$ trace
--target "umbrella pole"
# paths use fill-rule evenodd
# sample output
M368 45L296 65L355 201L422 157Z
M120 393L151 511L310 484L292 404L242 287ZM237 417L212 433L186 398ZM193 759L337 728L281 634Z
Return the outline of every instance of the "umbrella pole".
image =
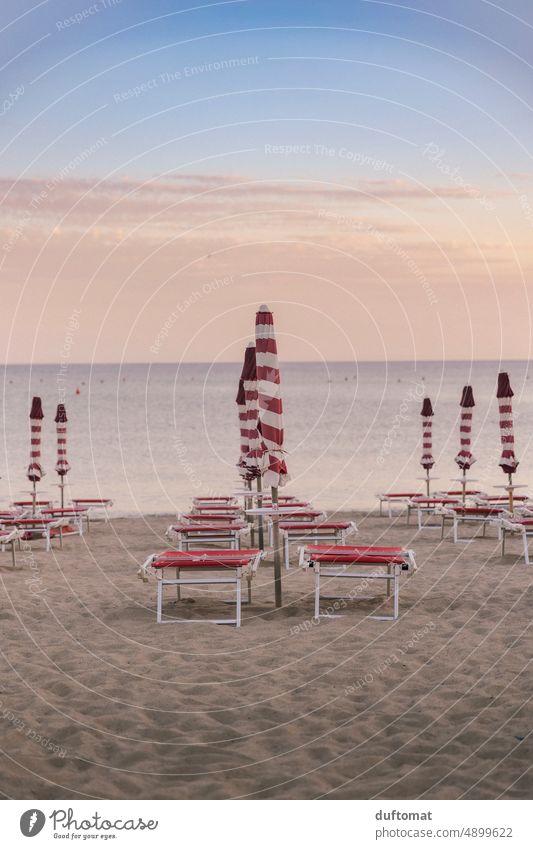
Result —
M463 468L462 493L462 501L464 507L466 503L466 470L467 469Z
M251 547L254 548L255 546L255 531L254 520L252 516L251 528L250 531ZM245 498L245 515L246 513L246 509L249 509L253 507L253 501L251 495ZM252 480L248 480L246 483L247 485L247 489L252 493Z
M512 484L512 475L510 472L508 476L509 484L509 488L508 492L509 496L509 510L511 514L514 512L514 502Z
M427 496L429 499L430 493L430 473L429 469L427 470L426 471L426 484Z
M260 549L264 551L264 536L263 517L260 513L258 523L259 527L258 532L258 544ZM262 493L262 477L259 475L256 479L257 489L257 493ZM260 508L263 506L262 497L258 497L258 507Z
M32 514L35 518L36 514L36 502L37 496L36 487L36 483L35 478L32 482L33 489L32 492Z
M273 527L274 567L275 599L275 604L276 608L281 608L282 604L281 568L281 557L279 531L279 516L274 513L272 515ZM271 487L272 499L272 506L275 510L278 506L278 487Z

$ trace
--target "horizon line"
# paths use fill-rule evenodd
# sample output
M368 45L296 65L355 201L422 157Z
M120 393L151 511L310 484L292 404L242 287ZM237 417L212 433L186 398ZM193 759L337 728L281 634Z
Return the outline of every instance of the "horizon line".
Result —
M467 363L471 364L480 363L529 363L532 358L516 357L493 359L485 358L469 359L457 358L435 359L419 359L357 360L286 360L280 359L280 363L285 365L294 364L302 365L307 364L319 365L328 364L360 365L375 364L383 365L395 363L424 364L428 363L432 364ZM136 365L151 366L165 366L172 365L176 366L191 365L242 365L242 360L233 360L212 362L212 360L184 361L171 360L154 362L150 361L137 360L133 361L70 361L67 366L132 366ZM21 362L5 362L3 368L27 366L31 367L48 366L61 368L65 366L64 361Z

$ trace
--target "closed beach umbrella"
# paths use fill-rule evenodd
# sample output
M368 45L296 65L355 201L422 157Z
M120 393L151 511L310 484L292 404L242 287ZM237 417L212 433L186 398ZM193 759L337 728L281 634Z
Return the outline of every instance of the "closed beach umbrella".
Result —
M462 483L463 491L463 501L465 501L466 473L476 461L471 451L471 436L473 412L472 411L475 404L472 387L468 385L463 388L460 404L461 409L460 428L460 449L455 459L455 461L463 473L463 479Z
M260 427L261 435L266 451L266 468L263 474L264 483L276 489L285 484L288 478L283 448L284 435L282 414L283 408L281 395L280 376L276 340L274 330L273 316L266 305L262 305L256 316L256 361Z
M503 372L498 375L497 397L499 404L499 412L500 434L502 449L502 453L499 463L504 473L508 475L509 485L509 501L511 512L513 509L513 500L512 477L519 464L515 457L514 448L514 435L512 401L511 400L514 394L511 387L508 373Z
M265 449L263 478L265 483L272 488L272 504L275 509L278 502L278 487L284 485L288 478L283 448L284 436L282 415L283 411L277 348L272 314L266 305L262 305L256 315L256 362L260 431L262 441ZM275 599L276 607L281 607L282 602L281 583L281 565L278 517L273 515Z
M57 444L57 461L55 469L61 480L60 486L61 492L61 507L64 507L64 477L70 469L70 466L67 459L67 418L65 406L62 404L58 404L55 420L56 424Z
M42 409L41 398L36 396L32 401L32 405L30 413L30 427L31 435L30 440L31 444L30 455L30 462L27 472L27 476L33 485L33 491L32 495L33 501L33 512L35 515L36 509L36 484L41 480L45 473L40 462L41 458L41 423L44 416Z
M426 478L427 494L429 497L430 491L430 478L429 473L434 465L435 461L432 454L432 418L434 414L430 399L427 397L423 399L421 414L423 418L422 427L422 450L421 465L426 471Z

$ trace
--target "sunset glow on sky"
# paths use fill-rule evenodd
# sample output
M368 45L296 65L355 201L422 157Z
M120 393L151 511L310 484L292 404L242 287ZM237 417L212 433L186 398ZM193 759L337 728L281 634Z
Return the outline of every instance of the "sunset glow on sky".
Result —
M197 6L164 0L153 5L135 0L28 2L2 3L0 30L3 63L0 251L3 303L2 354L7 362L56 362L74 312L78 317L71 353L75 361L235 361L252 334L255 308L265 300L275 313L282 357L288 360L476 359L529 358L531 348L530 299L533 262L532 64L533 10L527 0L510 0L503 8L483 0L390 2L226 2Z

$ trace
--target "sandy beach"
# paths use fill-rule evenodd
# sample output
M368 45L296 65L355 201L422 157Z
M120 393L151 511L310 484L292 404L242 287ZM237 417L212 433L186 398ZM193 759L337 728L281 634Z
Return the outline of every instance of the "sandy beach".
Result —
M530 714L526 703L531 691L530 654L531 570L524 565L514 541L503 559L495 537L457 546L434 531L406 527L404 518L393 520L360 514L358 542L409 544L417 552L418 572L402 578L399 621L381 622L367 619L380 600L351 603L342 618L312 623L312 576L295 567L283 576L284 608L274 611L271 567L266 560L254 581L252 606L243 608L244 622L242 629L207 624L155 625L155 579L146 584L136 578L137 567L150 553L166 549L166 518L120 519L96 526L85 538L71 537L49 555L36 543L31 557L20 553L15 571L9 553L0 555L2 656L0 727L5 757L0 790L4 798L146 798L405 799L523 799L531 794ZM180 615L229 614L218 602L187 591ZM176 609L170 600L164 610L170 614Z

